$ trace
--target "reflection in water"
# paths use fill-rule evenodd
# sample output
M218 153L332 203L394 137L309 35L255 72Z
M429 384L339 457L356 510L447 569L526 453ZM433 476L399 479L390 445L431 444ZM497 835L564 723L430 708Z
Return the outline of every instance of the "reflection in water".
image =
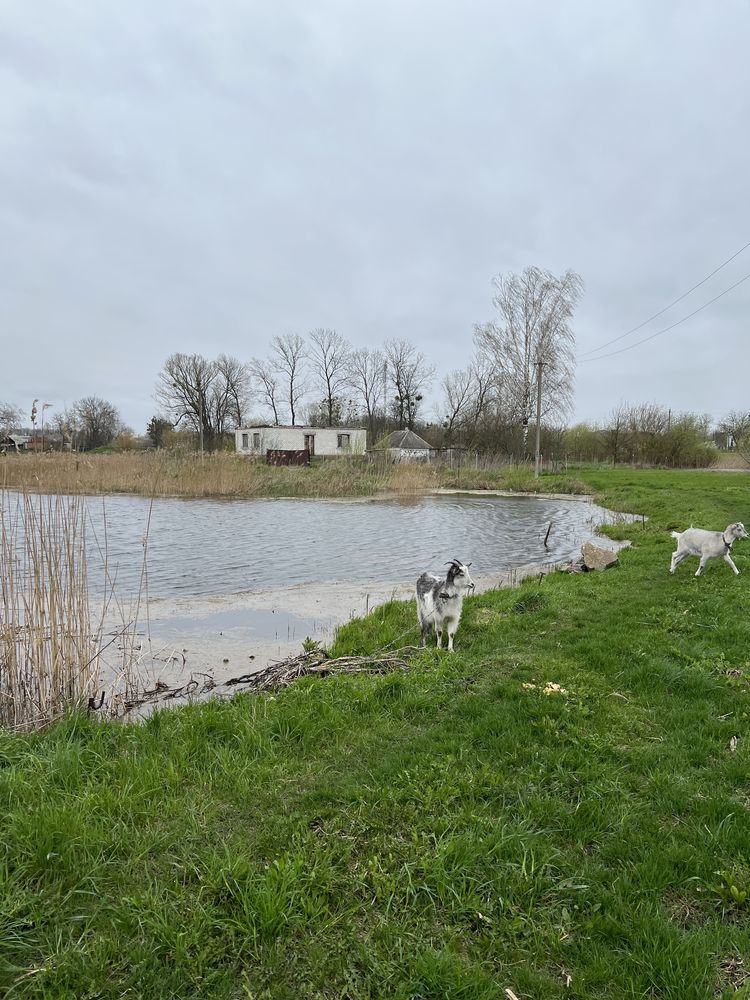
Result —
M575 555L595 525L613 516L587 501L457 495L421 497L404 501L347 502L318 500L258 500L154 499L149 520L150 499L130 495L88 499L92 528L103 545L106 511L106 546L110 576L114 574L120 594L136 594L141 582L144 538L148 529L147 583L149 596L223 595L303 583L412 580L424 569L439 571L451 557L472 563L475 576L534 562L562 561ZM91 577L101 579L100 561L90 538ZM552 527L546 549L543 540L551 521Z

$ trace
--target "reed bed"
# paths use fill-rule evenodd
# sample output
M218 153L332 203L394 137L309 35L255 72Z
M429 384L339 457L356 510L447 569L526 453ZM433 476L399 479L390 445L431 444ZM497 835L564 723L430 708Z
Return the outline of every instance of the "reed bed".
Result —
M147 531L143 541L144 550L141 586L135 598L122 602L108 567L106 534L100 538L92 531L85 498L75 494L38 494L23 490L15 492L0 488L0 729L36 730L78 709L96 709L108 716L123 715L123 706L140 696L150 654L142 652L138 620L147 600L146 577ZM89 572L92 564L102 578L92 587Z
M7 455L0 459L0 483L8 487L51 493L103 494L126 493L153 496L218 497L362 497L388 494L413 495L444 487L468 489L507 489L532 492L544 491L586 493L586 487L577 480L563 476L545 476L536 481L529 465L505 465L494 468L452 468L436 464L373 462L357 457L318 461L309 467L273 467L229 452L202 456L193 453L156 451L90 455L80 454Z
M26 492L14 495L0 490L0 592L3 600L0 621L0 726L16 729L33 729L59 718L70 710L85 705L94 692L97 681L101 628L91 622L86 555L86 510L81 497L33 496Z

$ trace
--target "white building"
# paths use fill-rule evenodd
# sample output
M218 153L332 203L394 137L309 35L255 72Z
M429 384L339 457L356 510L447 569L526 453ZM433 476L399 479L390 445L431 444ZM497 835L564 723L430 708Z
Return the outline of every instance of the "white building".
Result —
M321 456L326 457L348 455L365 455L367 430L360 428L334 427L284 426L260 425L240 428L235 431L236 453L254 457L265 457L269 450L301 451L308 450L311 456Z
M437 454L436 450L414 432L407 429L392 432L377 446L384 450L392 462L404 462L429 461Z

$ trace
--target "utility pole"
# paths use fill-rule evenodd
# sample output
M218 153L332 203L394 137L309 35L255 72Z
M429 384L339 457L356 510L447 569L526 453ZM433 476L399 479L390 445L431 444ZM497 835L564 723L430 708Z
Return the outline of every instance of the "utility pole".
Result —
M50 408L52 404L44 402L42 407L41 416L41 448L43 454L44 452L44 413L45 409Z
M542 369L544 362L538 359L536 363L537 371L537 394L536 417L535 467L535 479L538 479L540 474L540 433L542 390Z
M203 416L203 396L201 390L199 397L199 422L200 444L200 450L201 458L203 458L204 448Z

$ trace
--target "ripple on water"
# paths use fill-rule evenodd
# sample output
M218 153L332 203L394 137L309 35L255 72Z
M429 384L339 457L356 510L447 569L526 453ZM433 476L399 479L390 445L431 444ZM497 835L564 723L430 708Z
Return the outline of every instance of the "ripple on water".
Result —
M455 557L471 563L477 575L537 562L561 561L573 557L598 523L612 519L613 515L585 500L563 500L538 497L494 497L455 495L353 503L318 500L234 500L162 498L153 500L148 535L148 593L153 597L224 595L272 587L321 582L410 580L424 569L440 570L447 560ZM125 595L137 592L141 580L143 541L149 521L150 499L132 496L112 496L89 501L92 525L101 537L106 516L109 572L116 570L118 590ZM547 549L543 539L551 521L552 525Z

